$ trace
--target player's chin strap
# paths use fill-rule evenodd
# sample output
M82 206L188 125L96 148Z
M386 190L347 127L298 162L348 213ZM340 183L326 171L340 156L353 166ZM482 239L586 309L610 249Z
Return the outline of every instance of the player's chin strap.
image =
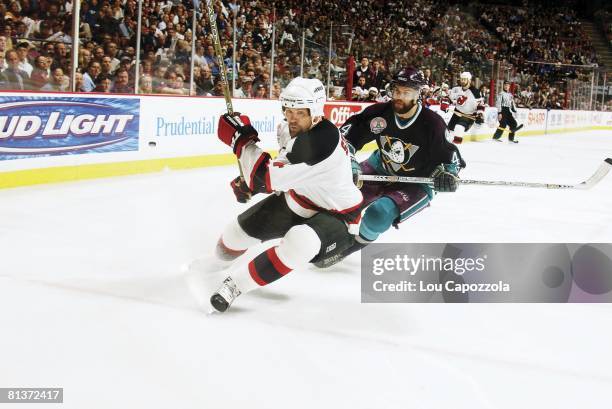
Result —
M507 186L539 188L556 189L590 189L602 180L612 168L612 158L606 158L593 175L586 180L580 183L571 185L566 184L544 183L525 182L515 181L494 181L478 180L460 179L456 182L463 185ZM377 175L361 175L360 180L371 182L402 183L433 184L433 179L426 177L409 177L399 176Z

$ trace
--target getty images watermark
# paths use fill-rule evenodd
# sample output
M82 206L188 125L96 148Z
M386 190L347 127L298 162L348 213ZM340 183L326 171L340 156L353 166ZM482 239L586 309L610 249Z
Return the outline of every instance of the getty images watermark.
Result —
M383 244L375 243L362 250L361 261L362 276L361 283L362 303L417 302L612 302L612 244L515 244L511 243L455 244Z

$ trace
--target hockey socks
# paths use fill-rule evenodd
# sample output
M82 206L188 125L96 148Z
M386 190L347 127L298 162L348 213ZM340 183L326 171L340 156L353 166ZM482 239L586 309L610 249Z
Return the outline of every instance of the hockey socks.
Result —
M210 300L211 304L217 311L222 312L226 311L236 298L241 294L251 291L259 286L264 286L277 280L292 271L279 257L277 252L279 246L275 246L261 253L248 263L246 269L242 267L225 279L221 287L212 295Z
M243 265L230 272L229 276L218 291L211 298L211 304L219 311L225 311L238 295L269 284L284 276L294 269L306 264L319 253L321 246L321 241L315 231L307 225L296 225L289 230L279 245L271 248L259 254L245 266Z
M378 237L381 234L390 228L394 221L400 216L398 207L389 197L383 196L368 206L362 218L360 229L360 236L369 241L375 241Z

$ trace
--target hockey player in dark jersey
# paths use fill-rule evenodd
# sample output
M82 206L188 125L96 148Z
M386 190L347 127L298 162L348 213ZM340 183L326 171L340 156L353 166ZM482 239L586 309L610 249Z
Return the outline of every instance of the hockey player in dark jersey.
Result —
M226 227L216 246L216 261L206 257L192 262L186 279L200 305L207 305L209 299L214 309L224 312L237 296L277 280L296 268L327 255L331 255L344 250L354 243L354 235L358 234L361 215L362 194L354 183L349 151L336 126L322 116L326 90L319 80L298 77L291 81L280 97L286 121L278 130L279 154L274 160L256 144L260 140L246 115L225 115L219 119L218 138L233 148L245 176L230 183L239 202L247 202L253 194L271 194L241 214ZM244 264L230 264L250 247L271 239L282 239L281 243L271 247ZM211 264L229 268L221 287L211 295L205 283Z
M404 68L394 76L390 86L392 101L369 106L361 113L351 117L339 130L351 146L349 148L358 151L368 142L376 141L378 148L366 161L362 162L359 170L364 174L370 174L427 177L433 177L434 185L395 183L390 184L372 183L365 183L361 189L365 207L356 244L344 252L322 259L315 264L321 268L334 264L351 253L362 248L376 239L393 225L401 223L427 207L437 192L453 192L457 189L458 171L465 165L456 146L448 141L448 131L444 120L436 113L423 107L419 99L420 90L426 83L422 73L413 68Z

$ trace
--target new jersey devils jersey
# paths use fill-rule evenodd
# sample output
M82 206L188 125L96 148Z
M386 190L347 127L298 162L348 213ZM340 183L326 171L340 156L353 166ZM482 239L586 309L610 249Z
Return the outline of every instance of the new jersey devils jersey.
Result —
M483 99L480 94L479 90L472 86L467 89L463 89L460 85L451 89L448 95L455 105L455 110L468 115L473 115L476 113L478 106L483 103Z
M255 144L250 144L244 148L240 160L246 181L252 191L283 192L290 209L299 216L308 218L323 210L346 215L345 219L349 224L358 222L359 208L362 201L361 193L352 180L351 161L346 144L335 125L324 119L308 131L291 138L286 122L282 124L277 131L279 146L279 155L273 160Z
M435 167L441 164L454 164L458 167L465 166L457 148L447 140L447 128L443 118L436 113L419 105L414 116L405 122L396 116L393 110L392 102L371 105L361 113L353 116L339 129L342 134L358 151L369 141L376 141L383 164L388 173L392 175L426 177L432 173Z

